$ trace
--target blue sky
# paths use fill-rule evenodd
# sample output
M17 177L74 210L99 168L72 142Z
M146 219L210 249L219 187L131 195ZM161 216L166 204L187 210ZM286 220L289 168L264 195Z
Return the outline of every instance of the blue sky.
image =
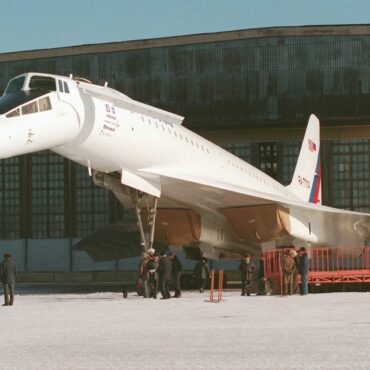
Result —
M325 24L361 24L370 23L370 0L0 0L0 53L15 51L50 48L86 44L110 42L170 36L262 27Z

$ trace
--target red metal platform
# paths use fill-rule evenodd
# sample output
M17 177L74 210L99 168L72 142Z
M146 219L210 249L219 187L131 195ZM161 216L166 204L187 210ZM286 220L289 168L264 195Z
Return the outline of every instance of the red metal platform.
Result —
M308 283L317 285L326 284L338 284L351 283L353 284L370 283L370 247L366 246L360 246L356 247L348 247L320 248L316 247L308 249L308 254L310 262L310 269L308 279ZM276 293L278 285L280 292L282 287L282 261L284 249L265 250L263 254L264 260L264 270L266 279L272 281L275 288ZM298 281L301 279L298 275Z

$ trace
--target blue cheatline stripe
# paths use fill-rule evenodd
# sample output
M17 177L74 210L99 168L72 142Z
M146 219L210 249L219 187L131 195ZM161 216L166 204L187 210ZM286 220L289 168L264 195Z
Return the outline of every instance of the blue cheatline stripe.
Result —
M316 190L318 190L317 187L320 183L320 179L321 173L319 172L320 166L320 152L318 156L317 162L314 179L313 186L312 186L310 195L309 200L310 203L314 203L315 199Z

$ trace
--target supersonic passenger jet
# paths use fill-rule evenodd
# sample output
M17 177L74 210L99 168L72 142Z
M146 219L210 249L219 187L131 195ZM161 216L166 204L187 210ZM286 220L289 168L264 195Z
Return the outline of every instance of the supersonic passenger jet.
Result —
M0 101L0 130L1 136L0 159L48 149L88 168L95 184L110 189L125 208L135 209L143 250L151 247L154 241L172 245L199 247L205 257L215 259L236 257L248 251L253 252L286 244L332 246L358 246L370 239L370 215L327 207L320 205L321 184L319 120L314 115L310 117L291 184L285 187L254 167L182 126L183 117L136 101L110 87L95 85L84 79L37 73L26 73L11 79Z

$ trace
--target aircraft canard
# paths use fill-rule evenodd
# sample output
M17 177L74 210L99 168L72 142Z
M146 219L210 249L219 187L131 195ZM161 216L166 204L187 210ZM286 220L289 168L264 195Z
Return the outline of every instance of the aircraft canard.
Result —
M320 124L316 115L310 117L292 180L289 186L284 186L254 167L182 126L183 117L135 101L123 94L106 86L98 86L85 81L54 75L30 73L12 78L0 102L0 125L1 135L0 158L4 158L48 149L87 167L94 178L95 183L113 191L123 206L135 209L142 247L146 249L152 246L155 240L182 243L201 249L204 255L212 258L260 250L264 245L274 246L289 243L327 246L336 245L360 245L370 238L370 215L321 206ZM157 218L159 225L155 228Z
M117 107L133 112L144 115L151 118L156 119L173 124L181 125L184 119L184 117L166 111L134 100L130 98L126 95L117 91L106 86L99 86L83 82L79 82L79 87L84 90L84 92L96 98L104 100L113 104Z

